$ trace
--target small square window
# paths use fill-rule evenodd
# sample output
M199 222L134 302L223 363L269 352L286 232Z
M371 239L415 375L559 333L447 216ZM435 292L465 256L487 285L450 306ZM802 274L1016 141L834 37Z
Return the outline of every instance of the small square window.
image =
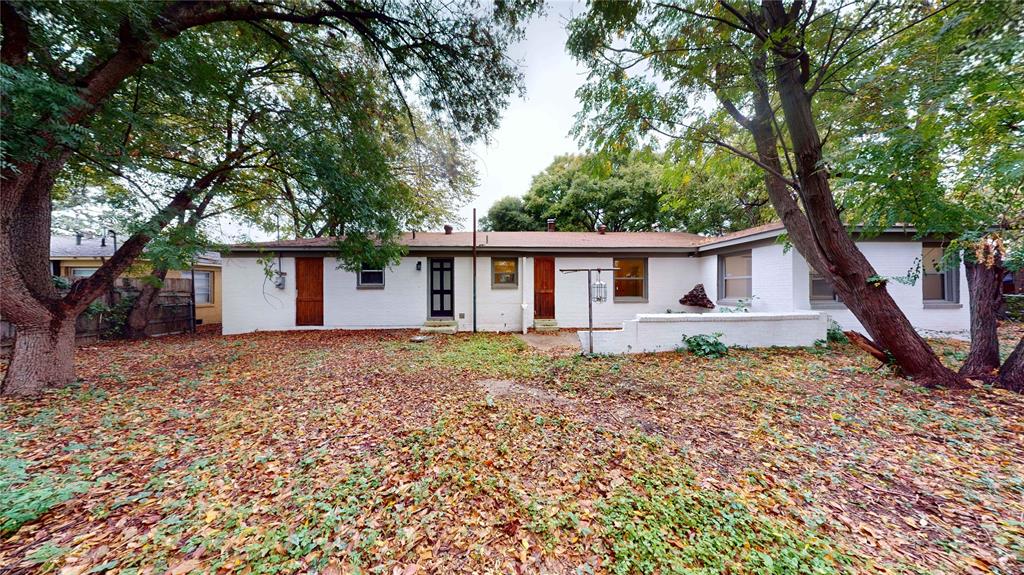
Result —
M614 275L614 301L628 302L633 301L647 301L647 260L642 258L613 259Z
M492 287L499 288L504 287L513 288L518 286L518 258L491 258L492 274Z
M841 300L830 282L822 275L811 269L809 276L810 287L809 292L809 296L812 306L819 305L827 307L831 304L841 304ZM837 305L832 307L842 307Z
M358 274L358 278L357 287L362 288L384 288L384 269L371 269L363 267Z

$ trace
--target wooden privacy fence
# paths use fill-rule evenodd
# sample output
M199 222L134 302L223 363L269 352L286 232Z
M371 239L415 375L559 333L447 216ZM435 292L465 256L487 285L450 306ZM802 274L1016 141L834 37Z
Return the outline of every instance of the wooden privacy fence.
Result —
M120 336L119 331L125 322L129 304L125 299L137 296L143 285L143 278L124 278L117 281L115 287L96 300L103 304L80 314L76 322L76 343L80 345L92 343L101 339L115 339ZM146 327L146 333L153 336L180 333L191 331L193 322L192 279L173 278L164 280L163 285L156 298L154 311ZM0 318L0 356L8 355L13 346L16 328Z

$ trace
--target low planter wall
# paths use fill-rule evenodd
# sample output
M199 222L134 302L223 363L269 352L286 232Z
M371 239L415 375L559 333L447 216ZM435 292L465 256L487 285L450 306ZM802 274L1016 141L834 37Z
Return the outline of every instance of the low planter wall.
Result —
M594 331L594 353L602 354L640 353L673 351L683 346L684 337L700 334L721 334L721 341L731 347L801 347L813 345L817 341L826 339L828 315L815 312L768 313L751 313L661 314L638 314L636 319L624 322L622 330ZM589 332L579 330L578 335L585 351L589 345Z

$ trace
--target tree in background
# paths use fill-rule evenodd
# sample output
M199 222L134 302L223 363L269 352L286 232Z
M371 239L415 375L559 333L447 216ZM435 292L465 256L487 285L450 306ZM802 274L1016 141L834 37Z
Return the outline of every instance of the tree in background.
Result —
M755 164L762 171L769 198L787 229L790 241L813 268L826 277L878 346L908 375L924 385L962 387L966 382L944 366L917 332L886 290L887 279L879 275L856 246L837 205L827 147L845 144L831 139L834 128L842 126L841 106L890 56L887 48L893 40L917 33L917 26L933 18L941 18L950 26L959 26L959 12L976 9L975 2L936 7L909 3L780 2L736 3L720 0L675 5L634 2L598 3L571 23L569 49L590 68L590 83L579 91L584 105L578 132L598 149L618 153L621 149L644 145L656 137L717 146Z
M480 218L480 228L484 231L542 231L544 227L539 220L526 211L525 203L522 198L513 196L506 196L495 202L488 211L486 215Z
M171 223L195 209L207 193L234 188L231 206L246 193L242 180L275 168L271 142L256 139L255 134L293 143L326 127L297 124L300 117L323 115L338 134L361 134L348 128L343 110L347 99L362 95L348 87L381 92L376 99L404 109L412 117L408 94L450 131L468 139L488 133L522 78L503 51L521 33L522 17L536 9L536 2L499 2L492 10L419 1L398 3L376 1L312 2L284 6L260 2L51 3L2 1L0 67L3 95L2 176L4 192L0 205L0 313L18 328L13 354L0 393L28 394L73 381L74 319ZM152 216L134 229L115 253L94 275L75 283L69 293L61 297L52 284L48 262L51 207L55 182L66 177L90 150L106 152L88 163L120 173L148 172L143 191L126 185L130 193L154 199ZM378 196L379 186L353 186L334 198L339 189L325 183L320 189L332 194L324 203L346 216L346 251L359 254L375 241L392 246L400 230L396 215L407 209ZM204 114L219 108L229 128L215 140L205 142L189 124L206 118L182 114L180 124L135 122L134 113L143 102ZM287 63L278 75L268 75L253 92L266 106L254 104L249 113L233 107L240 99L232 89L233 72L274 65L279 60ZM308 157L304 167L326 180L337 177L345 158ZM162 160L140 167L131 163L131 149L152 140L169 153L146 156ZM368 57L387 81L359 84L358 66L346 65ZM237 61L241 41L260 53L254 60ZM174 144L183 149L177 172L166 175L160 166L175 163ZM403 186L390 187L401 198ZM389 170L384 160L374 169ZM262 120L266 129L251 128ZM189 139L174 142L179 133Z
M712 146L672 141L665 157L664 177L669 191L663 199L661 208L666 221L671 221L673 228L692 233L715 236L764 224L777 218L769 200L762 175L757 167L744 159Z
M483 229L498 231L520 231L545 230L548 218L556 219L559 231L592 231L602 224L610 231L680 230L715 235L764 223L772 216L761 181L750 167L720 152L699 148L695 151L686 150L686 161L673 162L658 154L635 152L611 160L593 155L560 155L542 172L533 178L530 188L522 198L506 197L495 203L481 222Z

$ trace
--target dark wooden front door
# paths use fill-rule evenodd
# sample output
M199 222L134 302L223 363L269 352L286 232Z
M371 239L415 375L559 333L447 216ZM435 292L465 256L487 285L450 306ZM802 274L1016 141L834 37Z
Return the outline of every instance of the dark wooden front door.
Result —
M430 258L430 317L439 318L454 318L454 313L454 258Z
M323 326L323 258L299 257L296 261L296 326Z
M553 257L534 257L534 288L535 318L542 319L555 319L555 269Z

